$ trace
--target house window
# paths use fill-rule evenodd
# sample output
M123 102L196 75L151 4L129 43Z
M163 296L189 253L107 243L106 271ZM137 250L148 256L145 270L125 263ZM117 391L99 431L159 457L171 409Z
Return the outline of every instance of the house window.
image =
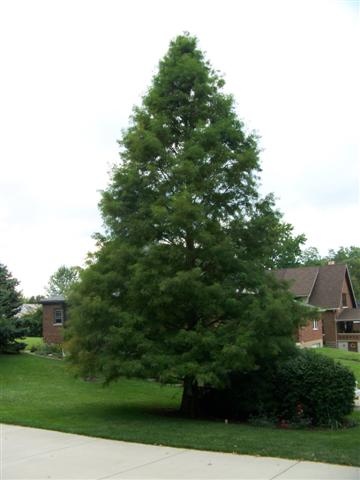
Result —
M58 324L63 324L63 310L61 309L55 309L54 312L54 324L60 325Z
M342 293L342 306L345 307L347 306L347 297L346 293Z
M313 330L318 330L318 320L313 320Z

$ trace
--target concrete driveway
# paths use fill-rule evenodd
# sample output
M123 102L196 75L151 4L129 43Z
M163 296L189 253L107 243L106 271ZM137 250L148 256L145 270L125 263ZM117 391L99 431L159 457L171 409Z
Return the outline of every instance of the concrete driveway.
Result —
M70 480L85 479L254 479L327 479L347 479L360 480L360 469L356 468L325 464L281 459L209 452L122 442L17 426L1 425L1 457L0 461L1 469L0 476L1 480L20 479L66 479Z

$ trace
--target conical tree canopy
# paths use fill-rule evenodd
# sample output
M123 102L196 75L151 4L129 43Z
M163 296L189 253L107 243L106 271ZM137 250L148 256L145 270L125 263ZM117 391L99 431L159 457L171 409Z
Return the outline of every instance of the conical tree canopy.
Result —
M176 38L171 44L140 107L134 109L131 125L122 135L120 162L113 170L110 185L102 194L101 207L107 234L99 237L99 250L92 256L89 266L82 274L82 280L73 295L69 336L72 361L84 372L100 371L109 381L121 375L154 377L165 382L183 380L187 386L209 385L219 387L227 386L231 373L255 370L266 360L274 361L294 348L293 335L297 326L306 316L305 308L295 304L284 288L276 284L268 272L269 268L298 252L302 237L292 238L292 226L282 222L272 197L260 198L257 189L259 166L257 142L255 136L246 132L236 113L233 98L222 91L224 81L211 67L198 47L196 38L186 34Z

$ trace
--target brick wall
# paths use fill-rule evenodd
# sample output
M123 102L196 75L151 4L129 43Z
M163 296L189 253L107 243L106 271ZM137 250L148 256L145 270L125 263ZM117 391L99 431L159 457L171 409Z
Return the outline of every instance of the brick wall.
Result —
M59 303L57 304L43 304L43 338L46 343L63 343L63 325L59 324L54 324L55 316L55 310L61 309L63 312L63 318L65 321L65 309L64 304Z
M333 346L334 342L336 346L337 337L336 328L336 323L335 319L336 313L335 311L329 311L322 313L322 317L324 332L324 344Z
M319 319L317 325L317 329L313 329L313 321L309 321L305 326L300 328L298 332L298 342L303 346L310 346L314 344L320 343L322 347L323 339L322 325L322 321L323 320Z

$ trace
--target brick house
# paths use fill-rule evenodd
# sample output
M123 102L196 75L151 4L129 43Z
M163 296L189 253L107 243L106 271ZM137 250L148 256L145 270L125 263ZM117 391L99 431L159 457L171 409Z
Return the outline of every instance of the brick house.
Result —
M64 297L60 295L42 299L40 303L43 305L43 338L46 343L62 343L64 338L63 335L63 329L64 323L66 319L66 306Z
M357 305L347 265L328 264L330 265L280 269L274 272L277 279L288 283L290 291L294 294L295 298L309 305L319 308L321 312L321 317L319 321L314 320L309 322L297 332L297 342L304 347L318 347L323 345L351 351L360 352L360 309Z

